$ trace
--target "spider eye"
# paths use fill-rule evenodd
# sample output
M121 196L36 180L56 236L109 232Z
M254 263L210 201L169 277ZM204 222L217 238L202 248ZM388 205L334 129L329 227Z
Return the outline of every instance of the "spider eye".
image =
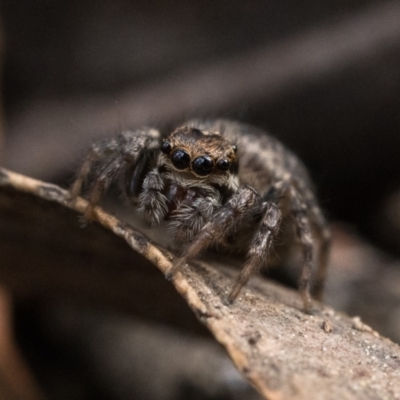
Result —
M220 159L217 163L217 168L222 171L226 171L228 170L230 166L230 162L228 160L224 159Z
M184 150L180 149L175 149L177 150L174 150L171 156L171 161L175 168L182 170L186 169L190 164L190 156L188 152Z
M161 150L164 154L168 154L170 153L172 148L170 142L166 141L164 141L161 146Z
M237 146L236 145L232 145L232 150L233 148L234 153L237 153Z
M210 174L213 170L214 166L213 160L208 156L200 156L196 158L195 158L192 163L192 168L195 173L200 176L206 176Z

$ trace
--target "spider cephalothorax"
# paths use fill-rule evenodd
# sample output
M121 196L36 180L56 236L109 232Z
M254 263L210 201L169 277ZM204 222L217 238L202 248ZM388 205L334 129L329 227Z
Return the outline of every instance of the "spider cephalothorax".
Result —
M191 121L175 130L163 140L156 130L148 128L122 132L118 137L96 143L87 157L71 190L73 200L80 194L83 182L91 175L95 175L89 193L89 205L85 213L85 219L92 219L94 208L110 184L121 174L125 173L125 191L140 217L151 226L156 226L166 221L174 243L178 246L183 246L183 253L170 274L210 245L224 249L231 248L246 255L244 266L229 295L229 301L234 300L253 272L267 262L273 239L283 232L288 249L296 237L301 246L303 257L300 281L300 289L305 307L310 308L310 287L312 266L314 259L314 237L319 244L317 284L316 293L321 296L328 255L330 234L324 218L319 208L306 170L296 156L288 150L278 141L261 130L246 125L224 120L209 121Z
M211 183L225 185L233 174L237 175L238 170L237 147L224 138L217 132L202 131L192 127L184 126L174 131L161 145L161 152L166 155L166 161L165 165L181 174L183 172L189 172L192 176L187 179L197 178L199 180L207 179Z

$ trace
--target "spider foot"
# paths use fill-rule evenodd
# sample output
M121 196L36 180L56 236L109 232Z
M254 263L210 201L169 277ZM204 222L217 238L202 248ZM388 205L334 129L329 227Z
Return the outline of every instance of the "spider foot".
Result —
M311 301L307 304L303 302L303 312L308 315L316 315L319 311L318 307L316 307Z
M165 273L165 279L168 281L172 281L172 279L174 275L173 266L170 270Z
M303 303L303 309L306 314L310 314L311 315L315 313L315 309L313 309L312 299L311 298L310 293L308 289L300 289L300 292Z
M177 260L177 261L165 274L165 278L169 281L171 281L175 275L186 263L186 258L181 258Z
M237 283L235 283L231 289L231 290L228 295L227 299L227 303L230 305L231 304L235 301L239 294L243 286Z
M78 218L78 222L80 227L83 228L87 227L91 222L95 220L94 206L89 205L86 209L83 215L79 216Z
M78 196L76 196L70 191L68 191L66 196L65 200L67 204L75 204L77 200Z

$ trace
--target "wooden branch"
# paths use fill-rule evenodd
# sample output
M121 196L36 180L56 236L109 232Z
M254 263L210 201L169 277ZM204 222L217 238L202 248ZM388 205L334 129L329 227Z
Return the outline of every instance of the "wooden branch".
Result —
M98 274L106 273L109 287L113 287L114 279L118 284L114 290L120 292L132 285L128 302L138 298L138 303L146 308L150 299L161 298L160 309L168 308L168 289L173 286L196 316L225 348L236 366L266 399L355 399L400 398L400 348L361 322L359 318L351 318L321 304L315 303L315 315L304 314L298 293L260 278L254 278L234 304L228 307L224 300L236 274L226 263L213 261L198 261L183 269L170 284L164 280L157 293L139 292L134 282L146 285L149 281L143 271L151 271L151 263L164 274L171 266L175 256L153 244L138 231L98 208L96 212L96 219L105 230L95 226L80 230L74 215L83 213L88 203L81 198L74 204L68 203L68 193L59 187L5 170L0 168L0 216L7 226L15 228L18 221L26 221L25 230L35 233L35 250L42 237L51 235L53 250L58 255L57 262L50 260L53 270L46 269L46 279L34 282L22 275L16 264L17 251L12 252L13 264L4 250L12 251L13 239L22 254L27 248L14 240L11 232L2 231L0 280L14 292L51 296L59 295L58 288L65 287L65 277L69 270L78 270L70 258L76 252L85 260L84 249L92 246L91 235L98 247L91 248L93 258L96 252L103 252L100 258L104 258L105 247L118 247L117 257L124 257L123 253L135 254L134 261L122 274L118 259L111 263L92 267L90 280L71 279L70 286L78 297L84 292L96 292L92 286ZM42 274L40 270L47 261L46 243L42 243L42 261L36 264L31 263L22 267L29 277ZM58 236L51 232L46 232L50 220L59 221ZM116 236L123 239L134 251L122 246ZM113 304L115 292L108 292L109 303ZM177 319L184 319L183 314L178 314ZM94 237L94 228L100 236ZM69 236L62 236L65 229ZM85 263L81 260L79 268ZM72 235L71 242L66 241Z

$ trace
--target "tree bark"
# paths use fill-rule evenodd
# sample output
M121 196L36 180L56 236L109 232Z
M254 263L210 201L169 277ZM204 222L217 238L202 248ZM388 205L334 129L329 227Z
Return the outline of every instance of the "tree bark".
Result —
M175 256L151 242L137 230L100 209L96 209L96 222L86 229L80 229L76 217L84 212L88 202L80 198L72 205L68 200L68 192L59 187L5 170L0 168L1 259L0 280L16 296L47 298L68 294L89 301L100 301L132 313L158 319L163 318L179 326L196 327L195 316L225 348L237 368L266 399L374 399L381 398L400 399L400 347L361 322L359 318L351 318L317 302L313 304L314 312L311 316L303 312L301 299L297 292L258 277L254 278L232 305L227 305L225 299L237 273L228 263L213 255L182 268L169 284L156 269L165 274L171 267Z

